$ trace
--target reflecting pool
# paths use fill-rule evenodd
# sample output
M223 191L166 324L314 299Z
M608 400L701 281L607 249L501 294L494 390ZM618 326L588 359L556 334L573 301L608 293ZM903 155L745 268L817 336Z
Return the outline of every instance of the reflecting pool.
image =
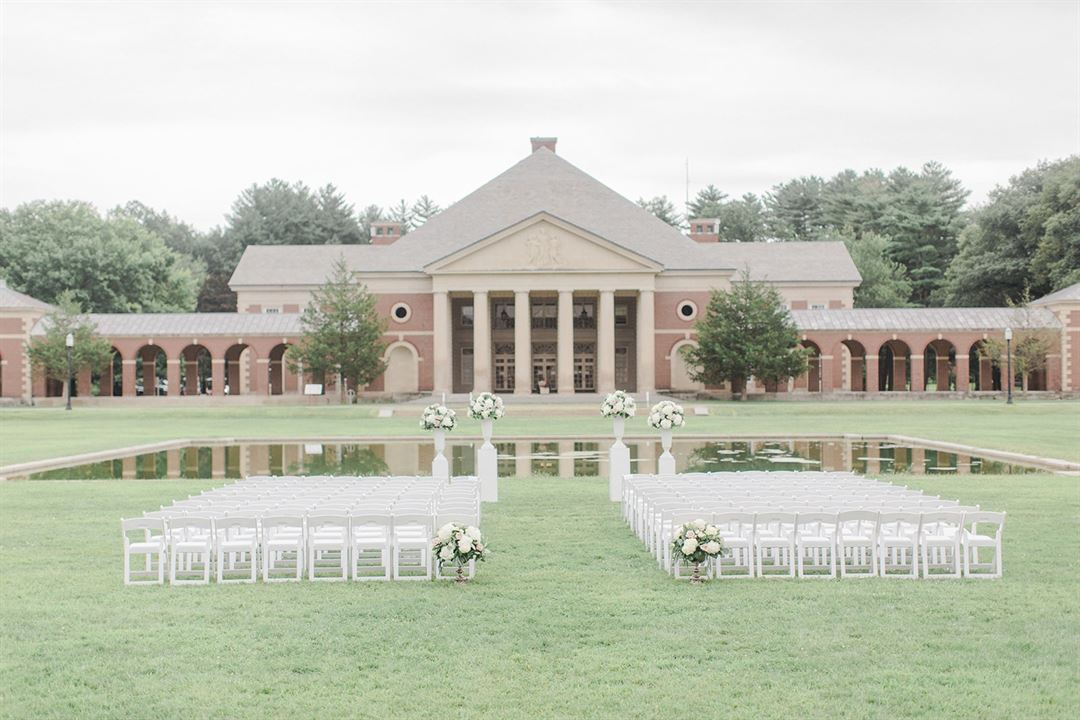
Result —
M286 443L243 443L194 446L115 458L111 460L30 474L31 480L87 479L238 478L258 474L286 475L428 475L434 451L431 443L412 441L386 441L349 444L301 441ZM1007 474L1045 472L1040 469L916 445L874 440L793 437L760 439L675 440L672 448L678 471L720 472L754 470L849 470L871 475L896 473ZM595 438L578 440L516 439L496 443L500 476L538 476L585 477L606 475L608 439ZM656 472L656 461L662 451L658 442L647 439L627 439L633 472ZM447 442L447 452L453 474L475 474L476 441Z

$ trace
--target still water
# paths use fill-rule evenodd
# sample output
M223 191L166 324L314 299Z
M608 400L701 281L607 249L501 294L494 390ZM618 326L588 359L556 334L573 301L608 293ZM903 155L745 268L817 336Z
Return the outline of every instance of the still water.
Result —
M237 478L253 475L428 475L434 451L430 442L394 441L351 444L335 444L314 442L233 444L191 447L136 455L28 475L31 480L86 479ZM866 474L914 473L993 474L1035 473L1038 469L924 447L873 440L783 438L674 441L672 449L679 472L712 472L756 470L849 470ZM558 440L518 439L496 443L500 476L540 476L585 477L606 475L608 439ZM662 451L658 441L628 439L632 472L656 472L656 460ZM447 442L447 455L455 475L475 474L475 442Z

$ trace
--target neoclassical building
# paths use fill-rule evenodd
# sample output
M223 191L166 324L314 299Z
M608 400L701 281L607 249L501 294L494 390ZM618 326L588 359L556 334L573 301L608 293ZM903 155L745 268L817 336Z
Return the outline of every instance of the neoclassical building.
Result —
M113 369L81 378L76 386L108 395L199 394L274 395L298 393L311 381L333 384L333 378L297 378L282 360L285 349L298 340L300 312L340 258L378 300L378 310L387 317L386 373L362 391L394 394L490 391L513 394L603 392L612 390L692 392L707 390L691 380L680 349L695 342L694 327L714 288L727 288L744 272L779 289L813 357L809 373L776 387L751 386L753 392L840 393L951 391L961 393L1000 390L1002 373L977 355L978 343L1009 328L1045 333L1054 340L1044 369L1029 378L1030 390L1080 390L1080 284L1045 297L1028 308L852 309L852 297L861 277L842 243L720 243L715 219L692 219L687 235L661 221L556 154L554 138L533 138L530 155L407 235L393 222L374 225L372 245L247 247L229 284L238 297L239 313L94 315L92 319L115 347ZM0 290L3 396L23 399L58 394L60 388L29 372L22 346L37 332L48 306L4 287Z

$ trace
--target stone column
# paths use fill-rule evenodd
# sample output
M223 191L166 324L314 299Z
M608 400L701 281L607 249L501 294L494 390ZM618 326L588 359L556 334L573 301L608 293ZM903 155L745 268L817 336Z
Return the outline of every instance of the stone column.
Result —
M514 331L515 349L515 395L531 394L532 390L531 320L531 308L529 291L515 291L515 327Z
M991 391L993 388L993 369L991 360L988 358L980 357L979 362L979 391Z
M925 355L921 354L917 355L911 354L911 392L922 392L926 391L927 384L926 369L926 360Z
M179 395L180 383L180 365L179 358L170 358L167 358L166 366L167 394L174 397Z
M970 391L970 374L969 355L957 352L956 357L956 391L966 393Z
M185 391L187 395L197 395L200 393L198 372L198 355L196 354L191 358L185 357L185 364L184 368L185 380Z
M435 291L433 296L433 390L433 394L450 393L452 389L452 356L451 333L451 312L448 292L444 291Z
M122 359L122 381L121 396L136 396L136 367L139 360L133 359Z
M875 393L879 392L879 356L875 353L865 355L866 371L866 378L865 393Z
M907 389L906 384L906 361L904 357L894 354L893 359L893 386L894 391L903 391ZM911 355L912 368L911 377L911 391L922 391L922 356Z
M143 368L143 396L154 396L157 394L156 373L156 355L152 355L148 361L145 357L141 360Z
M225 373L225 358L211 358L211 389L214 396L223 396L226 382Z
M863 371L864 357L857 357L853 355L850 360L849 379L849 390L858 392L866 390L866 385L863 381Z
M655 393L655 331L654 290L643 290L639 292L636 322L636 350L637 380L636 393L643 398L645 392Z
M560 290L558 296L557 341L557 390L559 394L574 394L573 364L573 339L574 335L573 316L573 295L571 290Z
M474 336L473 346L474 368L474 382L472 390L476 392L487 392L492 390L492 347L491 340L492 334L489 297L487 291L478 291L473 294L474 316L473 332Z
M610 290L604 290L600 292L597 314L598 327L596 360L597 364L597 392L602 393L610 393L615 389L614 384L614 292Z
M269 358L257 358L253 348L249 347L247 351L251 354L248 365L249 370L248 385L247 392L253 395L266 394L265 390L268 379L269 369Z

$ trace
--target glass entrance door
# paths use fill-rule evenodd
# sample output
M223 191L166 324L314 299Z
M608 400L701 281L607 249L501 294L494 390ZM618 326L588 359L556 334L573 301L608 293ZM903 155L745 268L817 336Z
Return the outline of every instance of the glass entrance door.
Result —
M575 343L574 348L574 391L591 392L595 391L595 345L591 343Z
M533 375L532 380L534 392L555 392L557 388L557 350L555 345L550 343L538 343L533 346Z
M513 391L515 384L515 362L513 345L504 345L500 344L495 347L493 367L494 374L493 383L495 392L502 392Z

